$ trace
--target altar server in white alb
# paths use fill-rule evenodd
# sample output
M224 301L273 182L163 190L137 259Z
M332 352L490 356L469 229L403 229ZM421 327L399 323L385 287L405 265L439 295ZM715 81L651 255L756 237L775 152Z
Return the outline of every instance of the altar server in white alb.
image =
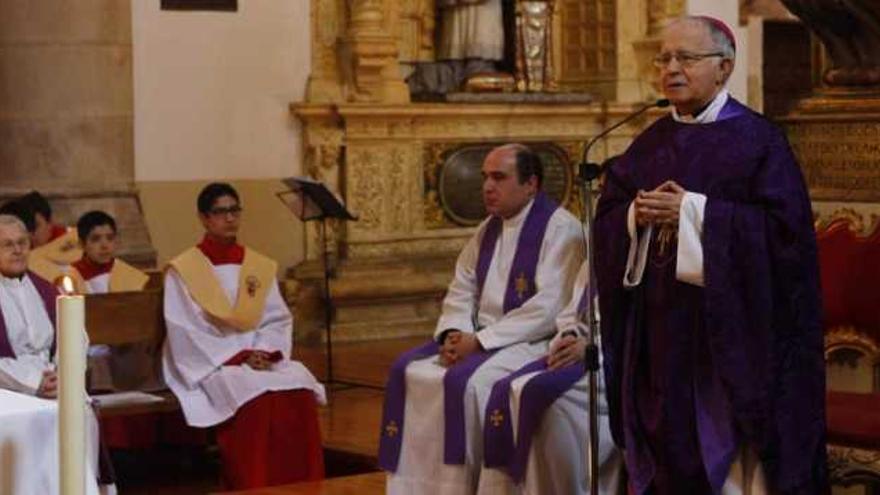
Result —
M58 379L53 360L56 348L55 314L58 291L54 286L27 269L31 242L29 233L23 222L15 216L0 214L0 388L45 399L56 399L58 391ZM27 436L28 442L47 445L42 449L22 449L24 458L16 458L14 463L7 465L4 461L4 473L15 481L10 485L15 493L50 493L57 490L57 451L50 446L57 445L57 420L46 422L34 418L33 428L20 433ZM88 413L87 436L88 460L87 493L97 493L96 473L98 465L98 427L94 415ZM4 410L9 411L20 407L25 408L34 402L24 398L18 403L4 402ZM15 451L14 440L6 439L10 442L6 447ZM108 469L104 481L111 482L111 475ZM57 410L54 403L45 407Z
M82 294L101 294L113 292L141 291L149 280L149 275L115 257L117 244L117 228L115 220L106 212L95 210L83 214L77 222L77 234L84 255L70 266L69 275L73 279L76 292ZM90 391L112 391L118 389L114 381L118 381L121 390L159 388L152 374L152 345L148 343L121 345L114 349L104 345L94 345L89 348Z
M227 489L241 489L323 478L323 462L316 403L325 401L324 388L301 363L291 360L292 336L292 316L280 293L276 279L277 263L236 241L242 211L238 194L228 183L211 183L203 189L197 200L199 215L206 232L202 242L171 260L165 279L164 309L168 332L163 358L165 380L180 401L189 426L214 427L223 465L223 476Z
M590 489L588 466L589 425L588 418L589 391L584 358L587 340L586 314L592 307L588 284L589 272L586 261L579 271L570 302L556 319L557 333L551 342L548 354L524 366L494 385L485 413L484 435L485 451L485 468L480 480L480 492L532 495L555 494L588 494ZM621 491L623 460L611 437L604 381L600 371L598 400L599 452L599 489L602 494L615 495Z
M483 200L490 216L481 224L458 258L454 278L449 287L433 341L402 354L393 366L387 383L380 446L380 464L388 473L387 493L393 494L467 494L476 492L483 460L482 429L483 413L493 383L547 352L547 342L554 332L554 319L569 298L573 279L584 256L578 219L549 199L542 189L543 168L537 155L524 145L512 144L493 149L483 162Z

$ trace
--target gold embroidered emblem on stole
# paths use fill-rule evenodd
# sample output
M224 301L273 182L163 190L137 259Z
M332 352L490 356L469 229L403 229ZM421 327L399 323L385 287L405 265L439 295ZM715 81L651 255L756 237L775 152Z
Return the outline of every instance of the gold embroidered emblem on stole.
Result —
M515 290L519 299L523 300L525 294L529 288L529 282L524 273L521 273L517 278L515 282Z
M246 289L248 294L251 298L255 297L257 291L261 286L260 282L256 276L250 275L245 279Z
M500 427L504 420L504 416L499 409L495 409L490 417L490 421L493 425L496 428Z
M390 421L388 425L385 428L386 435L389 437L393 437L396 436L399 431L399 429L395 421Z

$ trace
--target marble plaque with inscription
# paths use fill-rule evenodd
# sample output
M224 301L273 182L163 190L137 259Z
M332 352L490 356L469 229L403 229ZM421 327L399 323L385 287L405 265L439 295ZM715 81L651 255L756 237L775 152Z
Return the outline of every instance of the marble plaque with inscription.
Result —
M880 121L848 120L819 121L788 121L784 123L789 139L803 170L812 200L850 201L880 201Z

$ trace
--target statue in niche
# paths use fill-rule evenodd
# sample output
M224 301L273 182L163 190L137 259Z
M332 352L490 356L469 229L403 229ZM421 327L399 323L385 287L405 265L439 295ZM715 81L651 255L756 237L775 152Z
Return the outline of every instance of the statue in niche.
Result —
M540 91L550 87L544 80L552 69L549 59L549 42L553 0L435 0L436 24L434 52L434 61L418 63L407 81L413 95L437 96L458 91ZM541 77L540 84L528 83Z
M782 0L786 7L820 38L824 45L832 62L832 66L823 76L826 83L831 86L880 86L880 4L875 0Z

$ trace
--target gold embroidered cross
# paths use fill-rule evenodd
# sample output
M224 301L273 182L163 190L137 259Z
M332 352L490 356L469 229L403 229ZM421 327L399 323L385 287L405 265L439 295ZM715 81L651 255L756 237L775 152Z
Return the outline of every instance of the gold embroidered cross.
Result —
M248 295L252 298L255 297L257 291L261 285L259 279L253 275L249 275L246 279L246 286Z
M519 299L522 300L525 294L529 287L528 280L525 275L522 271L515 281L515 290Z
M494 427L498 428L502 424L504 420L504 416L499 409L495 409L490 417L490 421Z
M399 431L399 429L395 421L391 420L389 423L385 428L386 435L389 437L393 437L396 436Z
M661 257L664 256L670 244L677 235L677 228L671 225L663 225L660 230L658 234L659 251L657 255Z

